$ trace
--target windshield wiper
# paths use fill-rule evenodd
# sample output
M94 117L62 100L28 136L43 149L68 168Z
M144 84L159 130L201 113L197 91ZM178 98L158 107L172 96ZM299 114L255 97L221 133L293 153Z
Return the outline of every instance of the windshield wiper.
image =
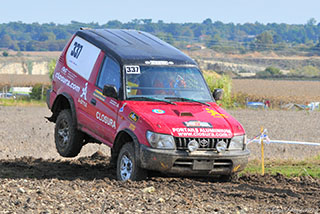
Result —
M152 97L146 97L142 96L144 97L131 97L126 99L130 100L134 100L147 101L156 101L163 102L174 105L178 105L176 103L169 101L156 98Z
M173 99L183 101L187 101L200 103L205 105L210 106L210 104L208 104L208 103L193 99L181 97L165 97L165 99Z

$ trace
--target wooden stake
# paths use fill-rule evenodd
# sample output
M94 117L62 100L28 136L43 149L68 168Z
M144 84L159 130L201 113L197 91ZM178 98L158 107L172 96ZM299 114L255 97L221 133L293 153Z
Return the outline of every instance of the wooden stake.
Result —
M263 175L265 174L264 161L264 149L263 138L261 137L261 143L260 141L261 145L261 167L262 171L261 174ZM261 135L262 137L263 131L264 130L263 127L261 127Z

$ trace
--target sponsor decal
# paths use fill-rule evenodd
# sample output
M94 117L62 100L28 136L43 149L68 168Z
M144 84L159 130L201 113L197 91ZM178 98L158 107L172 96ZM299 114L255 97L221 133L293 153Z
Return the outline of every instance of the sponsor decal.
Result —
M64 65L61 69L61 73L68 76L69 79L73 80L78 76L74 74L74 73L69 71Z
M161 61L151 60L149 61L145 61L145 64L152 65L172 65L175 63L171 61Z
M215 118L229 118L224 114L218 113L217 111L207 108L206 109L206 110L209 114Z
M187 127L193 128L198 127L208 128L212 128L212 125L210 123L206 122L204 122L192 120L192 121L183 122L183 124Z
M85 87L83 88L82 89L82 95L81 93L80 98L84 98L82 99L87 100L87 89L88 83L89 82L85 83Z
M69 73L69 70L63 66L61 69L61 73L64 75L68 75L66 74Z
M125 66L126 75L127 74L140 74L140 66Z
M68 79L62 75L58 72L56 73L55 74L55 79L59 80L61 82L67 86L68 87L77 92L80 92L80 87L74 83L72 82Z
M136 127L134 124L130 124L129 126L129 130L130 129L133 131L135 131Z
M114 106L117 107L119 107L119 104L115 101L111 99L109 103Z
M152 112L158 114L163 114L166 112L164 110L158 109L153 109Z
M96 112L96 119L97 119L102 122L111 127L115 129L116 128L116 124L115 120L114 120L103 114L99 112Z
M129 119L133 121L133 122L137 122L139 118L139 117L136 113L132 112L129 114Z
M79 103L85 107L87 108L87 102L81 98L78 98L78 103Z
M124 111L124 107L128 104L126 103L125 102L119 110L119 112L123 112Z
M230 129L222 129L204 128L172 128L172 131L180 137L204 137L223 138L228 138L232 136L232 133Z
M96 89L93 94L93 96L101 100L101 101L105 101L106 97L102 94L102 92L97 89Z

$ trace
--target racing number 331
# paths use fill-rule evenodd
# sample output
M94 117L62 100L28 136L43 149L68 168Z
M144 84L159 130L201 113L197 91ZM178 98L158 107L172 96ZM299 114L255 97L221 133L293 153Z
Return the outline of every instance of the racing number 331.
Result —
M84 45L79 44L81 43L75 42L74 45L74 47L72 51L71 52L71 56L75 57L77 60L82 50L83 46Z

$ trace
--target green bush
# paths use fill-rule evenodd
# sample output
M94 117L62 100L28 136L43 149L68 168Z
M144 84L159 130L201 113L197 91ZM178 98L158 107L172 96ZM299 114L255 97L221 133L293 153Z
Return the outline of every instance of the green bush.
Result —
M270 66L268 67L263 71L258 73L257 72L257 77L270 77L281 76L282 74L279 68L274 67Z
M295 75L307 77L319 77L320 75L320 69L311 65L307 65L309 66L305 66L301 68L296 68L296 69L291 71L290 73L291 75Z
M41 99L45 100L46 98L46 92L48 88L48 86L45 86L41 84L37 84L32 88L32 92L30 94L30 98L34 100L41 100Z
M10 54L6 51L3 51L2 55L5 57L8 57L9 55Z
M49 77L51 81L52 79L55 68L56 64L56 61L57 60L53 59L49 62L48 66L49 72Z
M232 81L230 77L226 75L221 75L223 76L218 77L215 75L204 74L205 78L205 79L211 91L214 91L214 89L218 89L219 88L224 90L222 91L224 91L222 100L217 102L220 104L224 107L233 107L233 100L231 95Z

